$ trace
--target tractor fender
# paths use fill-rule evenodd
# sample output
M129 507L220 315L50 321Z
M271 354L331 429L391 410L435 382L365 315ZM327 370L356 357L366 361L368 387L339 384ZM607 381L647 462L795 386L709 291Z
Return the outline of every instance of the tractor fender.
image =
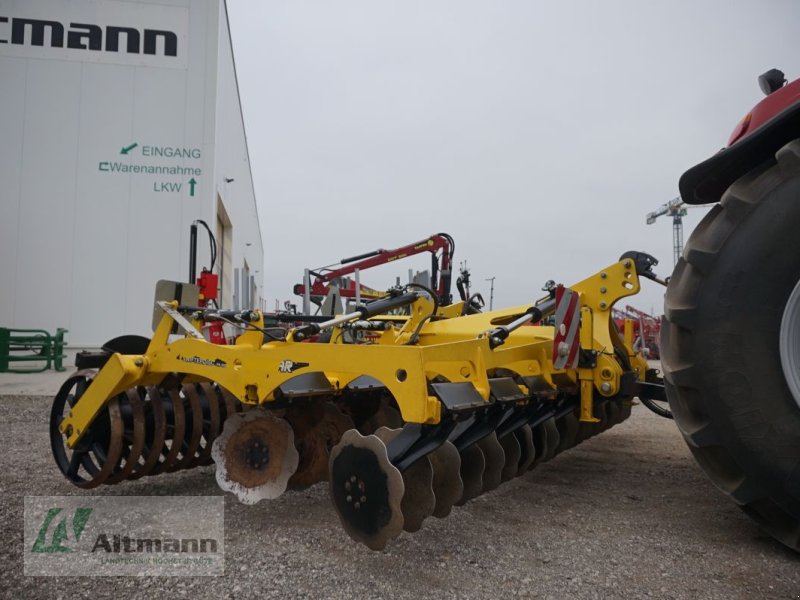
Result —
M752 115L749 131L738 136L730 145L711 157L686 171L680 178L679 188L682 199L688 204L702 204L718 202L727 188L740 177L764 162L773 161L776 151L792 140L800 137L800 79L769 95L747 115L746 120ZM774 117L765 120L765 109L776 109L773 96L784 96L781 104L786 107L778 110ZM790 100L787 107L784 102Z

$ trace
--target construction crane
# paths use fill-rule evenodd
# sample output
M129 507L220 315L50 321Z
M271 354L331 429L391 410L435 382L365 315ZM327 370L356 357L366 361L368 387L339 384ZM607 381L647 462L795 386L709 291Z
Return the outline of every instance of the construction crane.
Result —
M664 204L655 211L647 214L646 221L648 225L655 223L656 219L661 216L671 216L673 220L673 252L674 264L677 264L682 252L683 244L683 226L682 217L687 215L686 205L680 197L677 197Z

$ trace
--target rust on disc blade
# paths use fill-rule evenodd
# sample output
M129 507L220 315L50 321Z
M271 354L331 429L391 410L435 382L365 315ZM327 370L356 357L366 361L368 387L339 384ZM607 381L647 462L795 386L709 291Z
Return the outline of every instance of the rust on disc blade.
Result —
M179 461L176 465L176 470L181 469L188 469L196 466L197 455L197 451L200 445L203 429L203 422L202 409L199 398L192 385L184 385L181 390L181 396L185 398L184 407L184 414L187 424L187 429L185 437L186 443L186 447L181 446L181 457Z
M204 417L203 438L204 444L200 453L198 461L198 465L208 465L212 464L211 452L213 445L213 441L219 434L219 428L221 420L220 409L220 402L217 390L211 384L203 382L197 385L198 392L205 397L208 410L208 422Z
M231 394L227 389L217 386L224 400L225 414L223 421L228 418L237 413L242 412L243 406L236 397ZM221 427L219 433L221 433Z
M500 444L497 439L496 433L494 431L483 438L477 443L484 455L485 461L485 469L483 475L483 493L488 492L497 488L501 484L502 471L505 464L505 454L503 448Z
M342 412L336 405L330 402L326 402L323 406L323 417L319 427L322 432L328 452L338 443L345 432L354 428L354 423L351 417Z
M354 427L352 419L343 413L333 403L327 402L321 407L321 419L309 429L301 431L295 430L295 443L299 456L299 464L297 470L289 480L289 488L297 490L307 488L319 482L327 480L330 451L340 440L344 432Z
M483 475L486 464L484 455L480 448L476 445L472 445L461 451L460 456L461 461L460 470L460 474L463 484L463 496L455 503L458 507L470 500L480 495L483 489Z
M401 504L404 493L404 484L402 475L389 461L385 444L375 435L363 436L354 428L345 433L339 443L331 451L329 467L329 492L342 526L351 538L364 544L372 550L382 550L390 539L399 535L403 529L403 516Z
M86 369L77 372L62 385L53 401L50 426L52 452L60 470L74 485L86 489L94 488L106 482L109 476L113 473L121 459L124 440L124 426L117 396L108 401L108 415L99 417L94 424L89 427L88 434L97 433L97 439L81 442L72 449L67 446L65 436L58 428L63 418L75 405L89 386L95 374L93 370ZM101 428L106 431L103 435L98 434Z
M559 430L559 436L560 440L556 452L557 454L572 447L576 444L576 440L578 432L578 421L574 413L569 413L559 419L556 423Z
M393 429L402 427L403 422L399 411L390 405L386 398L382 398L375 413L364 421L360 428L363 434L372 434L382 427Z
M262 409L255 409L244 413L239 413L226 419L222 434L213 442L212 455L216 465L216 479L221 489L234 493L243 504L254 504L260 500L277 498L285 491L289 479L298 466L298 454L294 444L294 436L291 428L287 422Z
M100 483L106 483L110 475L116 467L121 457L124 443L124 426L120 406L119 397L115 397L108 403L110 420L110 446L106 458L99 473L95 475L92 484L84 487L91 488Z
M321 407L318 402L313 404L290 408L286 411L285 418L291 425L294 435L294 444L299 456L297 469L288 481L288 489L299 490L305 489L326 478L328 466L329 454L326 450L322 433L318 430L322 417Z
M530 425L526 424L513 433L516 435L521 448L521 454L517 472L517 476L521 475L527 471L536 458L536 449L533 442L533 435Z
M464 485L460 475L461 459L457 449L450 441L445 441L443 445L428 456L433 469L433 490L435 498L435 505L432 515L437 518L443 518L450 514L453 505L462 498L464 491Z
M145 444L145 419L143 406L136 388L130 388L118 396L120 403L127 402L131 410L130 422L125 422L125 430L123 448L123 461L120 461L120 468L109 477L106 483L111 484L117 483L128 478L133 473L134 469L141 466L140 460Z
M151 386L146 388L145 411L150 413L151 418L145 431L145 452L143 452L144 464L128 479L135 479L151 473L161 458L166 434L166 420L161 396L157 389Z
M153 474L163 471L171 472L180 469L180 454L186 435L186 420L184 403L181 395L179 389L173 388L168 391L168 393L172 407L172 417L171 428L172 436L169 440L169 449L164 461L163 465L158 465Z
M429 458L425 456L415 462L402 473L405 490L401 504L404 522L403 529L409 532L414 532L420 529L425 518L433 514L436 503L436 497L433 490L433 469ZM402 429L390 429L386 427L381 427L373 434L387 445L401 433Z
M88 468L84 465L91 478L80 482L72 481L77 485L85 489L90 489L102 484L108 483L108 479L117 467L121 459L124 445L124 426L118 397L113 397L108 404L110 426L109 447L102 460L96 452L92 453L100 469L92 462ZM71 457L75 459L75 450Z
M520 459L522 454L522 449L520 443L515 434L512 431L498 440L503 449L505 456L505 462L501 474L501 481L505 482L510 480L516 476L518 471Z
M288 488L294 490L300 490L305 489L325 479L327 475L329 454L325 446L325 441L321 433L313 429L297 436L295 444L299 457L298 468L288 481Z

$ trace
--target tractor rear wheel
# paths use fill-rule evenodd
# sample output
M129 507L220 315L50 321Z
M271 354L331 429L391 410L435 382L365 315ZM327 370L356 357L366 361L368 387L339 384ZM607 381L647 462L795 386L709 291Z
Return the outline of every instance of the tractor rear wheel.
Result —
M717 487L734 499L764 530L789 547L800 551L800 238L800 139L783 146L773 159L737 180L706 216L689 239L667 289L661 347L667 392L674 417L693 455Z

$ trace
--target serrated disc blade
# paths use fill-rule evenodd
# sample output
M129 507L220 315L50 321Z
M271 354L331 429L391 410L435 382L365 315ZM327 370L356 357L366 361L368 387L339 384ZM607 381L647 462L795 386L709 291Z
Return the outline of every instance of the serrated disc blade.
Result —
M456 503L457 506L461 506L468 501L480 495L483 489L483 473L485 469L485 460L483 453L477 445L473 445L460 452L461 465L460 468L460 475L463 483L464 489L462 497Z
M544 461L550 450L547 443L548 441L548 437L545 428L544 423L541 423L532 428L532 437L535 448L535 458L528 469L533 469L540 463Z
M483 438L477 443L484 455L486 464L483 476L483 493L491 491L497 488L501 482L502 472L505 462L505 454L502 447L497 439L496 433L493 432Z
M455 446L449 441L445 441L443 445L429 455L433 471L433 489L436 501L433 513L433 517L443 518L450 514L453 505L463 496L464 486L460 473L461 465L461 458Z
M543 458L544 461L550 461L556 454L556 450L560 442L560 435L554 419L552 417L543 423L545 432L547 437L547 448L548 450L546 454Z
M343 527L351 538L364 544L372 550L380 550L384 548L388 540L399 535L403 529L403 517L401 506L404 490L403 478L399 471L389 462L385 444L375 435L362 436L357 430L353 429L346 432L339 443L332 449L329 467L329 491L335 508Z
M532 431L529 425L525 424L521 428L514 432L520 444L521 450L521 455L517 472L517 476L521 475L527 471L536 458L536 450L533 441L533 436Z
M576 440L578 432L578 423L577 419L573 413L569 413L556 421L556 423L559 430L559 435L560 439L559 444L556 450L556 454L572 447L576 444Z
M505 462L501 474L501 481L504 482L508 481L516 476L518 471L522 450L519 441L513 431L498 440L503 449L505 456Z
M212 456L216 464L216 479L221 489L234 493L239 501L245 504L254 504L260 500L277 498L285 491L289 479L298 466L298 454L294 444L294 436L291 428L287 422L262 409L256 409L243 413L239 413L226 419L222 433L213 443Z
M403 529L410 532L414 532L420 529L425 518L433 514L436 503L436 498L433 488L433 470L429 456L424 456L414 463L402 473L405 491L401 504L404 522ZM390 429L386 427L380 427L374 434L387 445L401 433L402 429Z

